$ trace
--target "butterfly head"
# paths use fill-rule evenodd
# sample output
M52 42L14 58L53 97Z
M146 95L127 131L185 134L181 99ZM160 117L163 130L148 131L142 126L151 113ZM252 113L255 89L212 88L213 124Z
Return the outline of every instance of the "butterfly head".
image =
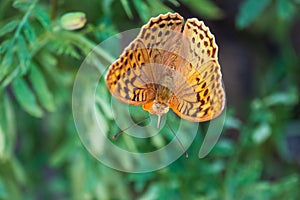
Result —
M157 126L158 128L160 127L160 123L162 115L168 112L169 110L169 106L165 104L161 103L154 103L152 106L153 113L155 113L158 117L158 122Z
M165 104L159 103L154 103L152 107L153 110L156 115L161 116L169 111L169 106Z

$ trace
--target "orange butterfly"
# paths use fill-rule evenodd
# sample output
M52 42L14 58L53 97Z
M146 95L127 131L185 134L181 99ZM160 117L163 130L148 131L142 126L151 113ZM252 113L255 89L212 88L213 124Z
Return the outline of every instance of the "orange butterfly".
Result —
M106 75L106 83L108 88L114 97L128 104L137 106L142 105L149 113L158 115L158 126L159 128L161 116L169 111L169 107L181 118L195 122L201 122L210 120L220 115L224 108L225 102L225 93L222 84L222 76L217 56L218 50L214 37L204 23L195 18L188 19L182 29L184 19L177 13L168 13L151 19L147 24L143 26L137 38L127 47L119 58L110 66Z

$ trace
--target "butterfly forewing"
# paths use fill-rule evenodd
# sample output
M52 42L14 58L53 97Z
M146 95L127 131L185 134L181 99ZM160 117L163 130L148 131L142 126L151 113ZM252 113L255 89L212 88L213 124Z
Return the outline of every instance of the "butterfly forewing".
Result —
M147 24L143 26L138 36L124 51L120 57L109 67L106 79L107 86L112 94L121 101L133 105L141 105L154 100L156 85L153 83L159 83L162 69L161 65L154 65L162 63L163 53L168 41L172 38L172 31L180 32L182 27L183 19L178 13L172 14L170 13L166 15L161 15L155 18L152 18Z

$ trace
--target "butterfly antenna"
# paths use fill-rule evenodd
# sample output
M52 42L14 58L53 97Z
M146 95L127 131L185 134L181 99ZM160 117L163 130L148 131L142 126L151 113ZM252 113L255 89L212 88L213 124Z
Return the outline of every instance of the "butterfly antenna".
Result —
M118 136L119 138L119 134L120 135L127 130L140 124L150 118L150 116L149 116L144 119L137 123L135 123L124 129L117 133L118 134L113 135L113 137L111 138L116 139Z
M188 158L188 154L185 149L182 143L177 136L174 131L168 123L166 123L168 127L176 138L179 143L181 148L184 153L186 158Z

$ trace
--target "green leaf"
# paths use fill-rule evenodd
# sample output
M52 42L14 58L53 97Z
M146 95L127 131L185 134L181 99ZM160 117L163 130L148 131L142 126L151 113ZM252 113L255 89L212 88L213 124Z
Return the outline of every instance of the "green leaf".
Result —
M295 8L291 2L287 0L277 0L277 8L280 19L281 18L286 20L291 18L293 15L295 11Z
M253 133L252 138L255 143L259 144L263 142L268 138L270 137L271 133L271 128L269 124L267 123L263 123L259 125L260 126L256 128Z
M30 62L30 57L26 42L25 41L23 37L23 36L20 35L18 38L17 43L17 53L19 60L19 67L21 67L21 71L24 75L28 69Z
M0 75L0 81L2 80L4 76L6 76L7 73L10 66L11 66L13 58L13 41L11 40L6 44L7 46L7 50L1 63L0 68L1 66Z
M42 25L46 30L50 31L51 29L51 23L49 15L44 10L37 8L35 10L34 8L34 13L37 19Z
M282 105L292 105L296 104L299 100L299 94L298 90L294 87L292 87L287 91L283 92L279 92L272 94L268 96L263 99L265 103L267 106Z
M21 163L15 158L11 159L11 166L16 179L19 184L23 184L23 186L26 182L26 176L25 171Z
M3 91L3 94L0 93L0 111L1 109L0 116L0 161L2 157L3 158L9 158L11 155L14 149L14 143L15 139L16 127L13 109L9 98L6 92Z
M41 63L45 63L45 65L51 67L51 69L55 68L56 65L57 67L57 62L58 62L57 58L50 53L51 52L46 51L42 51L40 55L39 60Z
M39 99L41 104L49 111L53 111L55 110L55 106L53 96L49 89L45 80L45 78L41 72L39 70L36 65L32 64L31 69L29 76L30 80L35 91Z
M8 69L11 65L12 64L13 52L12 52L13 50L12 41L11 41L7 44L8 48L5 55L3 60L2 61L1 65L3 66L2 70L1 70L2 72L3 68Z
M77 59L80 59L81 57L75 46L77 46L82 50L80 42L78 41L72 41L72 38L69 37L64 34L62 34L61 37L55 40L50 44L49 43L49 48L53 51L58 55L69 55Z
M79 59L81 58L80 54L78 52L75 48L75 45L73 45L70 43L67 42L63 44L65 45L61 47L63 48L59 48L58 50L58 54L62 54L61 55L63 54L68 55L74 58Z
M32 91L27 84L23 79L24 78L19 77L12 82L12 86L13 92L18 102L24 110L34 117L42 117L43 113L42 109L40 107L37 103L35 96Z
M19 24L19 20L15 20L11 21L5 25L0 29L0 37L1 37L6 34L11 32L16 29L16 28Z
M0 199L8 199L8 195L7 192L8 194L7 188L6 188L4 183L3 182L1 177L0 182Z
M9 47L11 43L11 39L10 41L9 39L4 41L0 44L0 54L4 53Z
M21 10L27 10L32 3L31 1L27 0L15 0L13 4L13 7Z
M70 151L71 153L75 146L73 140L69 140L68 142L64 143L64 145L62 145L51 154L51 156L50 161L49 161L52 166L57 167L61 166L63 163L67 161L69 156L70 156Z
M0 160L5 160L6 158L6 151L5 153L6 144L5 140L6 140L4 128L3 129L2 124L0 120Z
M242 124L240 120L232 116L227 116L229 117L226 117L225 123L225 127L227 128L231 128L239 130Z
M297 196L299 197L299 189L298 191L299 185L299 175L295 174L297 173L293 173L285 177L283 177L279 182L275 184L273 189L273 193L280 195L286 199L299 199L294 197Z
M248 184L255 183L257 179L258 180L261 175L263 167L261 161L257 160L253 159L255 160L252 160L251 165L248 164L244 166L240 166L240 169L237 170L236 174L237 175L232 177L236 182L239 188Z
M120 0L123 7L128 17L131 19L133 18L133 15L130 8L128 0Z
M168 2L172 3L174 6L179 7L180 5L180 3L176 0L168 0Z
M272 1L268 0L259 0L261 1L253 0L245 0L242 4L236 20L236 24L238 28L242 29L248 26L259 17L266 8L270 3Z
M187 6L193 11L197 13L202 16L212 19L218 19L222 17L223 15L223 14L222 10L215 5L212 1L208 0L184 0L183 3Z
M105 117L108 119L113 119L113 116L111 111L111 107L109 107L109 103L108 105L107 101L105 101L103 97L102 99L100 95L98 92L98 91L97 89L96 100L97 104L100 106L103 111L104 114L105 112Z
M166 13L172 11L169 7L165 6L160 0L147 0L148 4L150 7L150 15L152 16L156 16L162 13ZM177 1L178 6L180 5Z
M28 21L24 24L24 34L28 42L32 43L36 38L36 34L33 27L32 27Z
M218 142L212 151L212 153L215 157L216 155L219 156L227 156L232 155L232 154L234 151L234 145L232 141L228 140L224 140L226 139L222 140L218 141Z
M111 10L111 5L113 2L113 0L104 0L100 1L101 3L102 9L105 14L105 15L109 15Z
M161 193L161 189L162 190L160 185L156 184L152 184L143 194L142 192L142 196L138 199L144 200L155 199L159 199L159 194Z
M20 69L19 67L15 67L17 68L13 69L13 71L8 74L5 78L0 86L0 90L5 88L17 77L20 73Z
M4 98L4 104L6 112L6 132L8 137L7 145L7 149L6 149L9 154L12 155L15 149L15 145L16 129L16 125L14 109L13 104L10 99L8 94L6 94Z
M133 2L136 10L137 10L139 15L143 22L147 22L149 19L150 18L149 9L147 5L148 4L146 4L142 1L138 0L134 0Z

